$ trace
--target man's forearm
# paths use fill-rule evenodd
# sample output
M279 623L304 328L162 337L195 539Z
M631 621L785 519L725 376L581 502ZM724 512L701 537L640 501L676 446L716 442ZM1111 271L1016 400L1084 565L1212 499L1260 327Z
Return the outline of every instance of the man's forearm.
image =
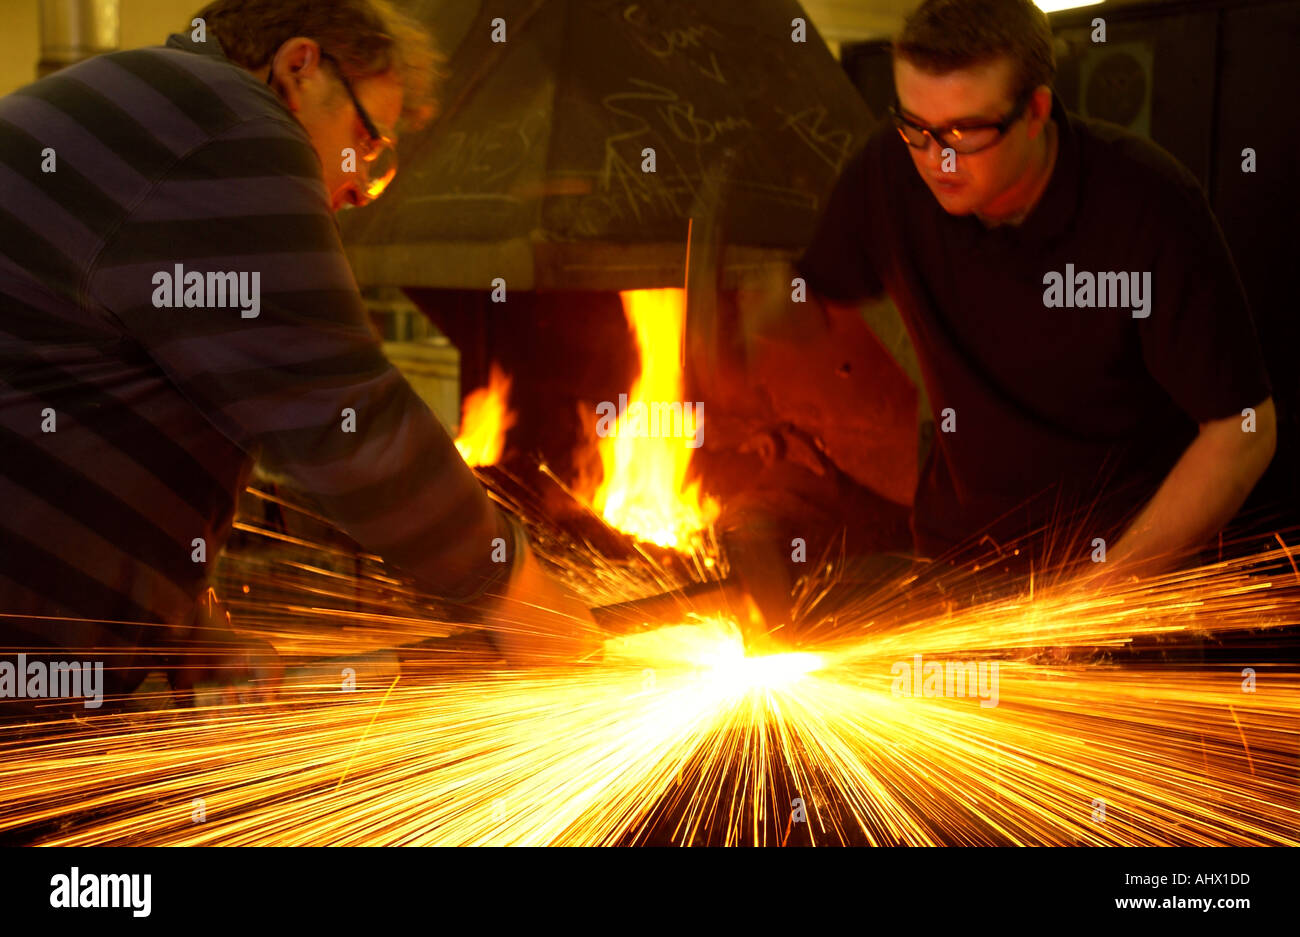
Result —
M522 533L517 540L515 565L502 595L486 603L483 623L493 642L510 664L518 666L566 665L589 658L598 652L603 642L603 637L586 607L577 597L545 573Z
M1110 578L1158 574L1174 567L1192 550L1206 542L1233 517L1266 469L1275 451L1276 429L1274 406L1271 397L1256 407L1255 432L1244 432L1243 418L1235 416L1203 425L1200 433L1180 458L1146 506L1107 555L1105 574Z

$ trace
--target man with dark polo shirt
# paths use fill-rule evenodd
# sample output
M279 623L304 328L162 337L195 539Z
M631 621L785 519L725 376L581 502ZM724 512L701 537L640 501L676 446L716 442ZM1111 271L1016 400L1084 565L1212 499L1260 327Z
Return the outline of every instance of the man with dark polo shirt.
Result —
M912 528L919 553L940 559L1020 552L1015 564L1105 559L1087 573L1096 584L1167 571L1213 537L1234 515L1268 465L1275 447L1275 413L1247 302L1223 238L1197 180L1161 147L1115 126L1067 114L1050 89L1055 66L1047 18L1028 0L927 0L910 16L894 46L897 98L893 123L878 130L842 173L797 272L822 301L851 304L886 293L894 300L915 348L938 431L915 496ZM817 325L801 311L799 329Z

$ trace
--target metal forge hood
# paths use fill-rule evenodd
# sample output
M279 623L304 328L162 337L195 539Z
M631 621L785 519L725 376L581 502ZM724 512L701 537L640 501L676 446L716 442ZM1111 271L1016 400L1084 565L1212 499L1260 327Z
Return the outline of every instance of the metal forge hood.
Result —
M513 289L631 289L682 285L688 219L707 223L719 254L720 283L729 284L746 268L794 255L809 239L826 197L847 160L863 142L871 124L865 105L810 23L801 43L795 33L806 17L795 0L493 0L426 0L409 6L449 55L439 117L423 130L400 141L402 169L382 201L345 214L341 224L359 282L375 285L485 289L499 276Z

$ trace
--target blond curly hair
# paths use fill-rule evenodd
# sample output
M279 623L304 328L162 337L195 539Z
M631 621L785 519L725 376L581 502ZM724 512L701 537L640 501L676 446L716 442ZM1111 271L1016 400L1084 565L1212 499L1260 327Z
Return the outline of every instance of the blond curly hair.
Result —
M417 129L437 114L437 91L444 76L445 58L439 53L429 32L417 20L386 0L213 0L195 15L203 19L208 32L217 37L227 58L253 71L269 64L276 50L286 41L299 36L312 39L337 60L347 77L356 79L391 74L401 79L404 91L400 129Z

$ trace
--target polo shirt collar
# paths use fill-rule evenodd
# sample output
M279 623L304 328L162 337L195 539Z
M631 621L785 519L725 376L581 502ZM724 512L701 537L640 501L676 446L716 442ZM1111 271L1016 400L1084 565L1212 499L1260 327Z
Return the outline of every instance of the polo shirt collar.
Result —
M212 35L207 35L206 40L202 42L196 42L191 39L192 33L171 34L167 39L165 44L167 48L177 49L224 58L226 57L218 39Z
M998 227L992 231L1016 241L1042 244L1060 237L1072 228L1080 201L1080 169L1079 136L1076 119L1066 111L1059 95L1053 90L1051 116L1058 129L1058 150L1055 164L1046 189L1030 213L1019 225ZM973 222L978 225L978 219L971 218Z

